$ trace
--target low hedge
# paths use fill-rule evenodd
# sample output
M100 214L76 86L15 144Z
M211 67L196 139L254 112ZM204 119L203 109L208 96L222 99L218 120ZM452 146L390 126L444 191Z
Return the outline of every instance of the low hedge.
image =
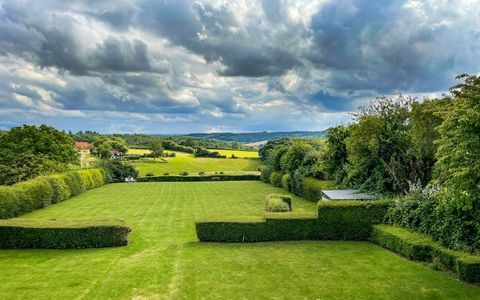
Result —
M197 237L200 241L217 242L249 242L295 240L369 240L373 224L380 224L390 202L383 200L376 201L348 201L319 203L318 210L318 215L304 215L293 212L273 213L267 214L265 218L241 218L233 220L205 220L196 222Z
M266 196L265 201L265 210L268 212L287 212L292 211L292 208L291 203L292 199L290 195L272 194Z
M89 220L77 221L69 220L65 221L47 220L22 220L15 219L11 220L0 220L0 248L5 249L30 248L57 249L84 248L93 248L123 246L128 245L128 235L132 230L121 221L93 221Z
M186 182L209 181L236 181L259 180L261 175L253 174L215 174L213 175L203 175L183 176L175 175L159 176L139 177L136 182Z
M382 223L386 212L391 202L387 200L376 200L372 201L318 201L318 215L319 239L326 240L368 240L371 234L373 225Z
M304 199L305 198L312 201L317 201L321 199L322 197L322 190L335 189L335 183L332 181L324 181L313 178L308 177L303 179L303 189L302 187Z
M428 236L408 229L390 225L374 225L371 240L379 245L395 252L408 258L415 260L431 262L458 273L459 278L464 281L471 283L480 283L480 256L471 255L463 252L455 251L445 248Z
M6 219L15 217L65 200L72 196L78 195L84 191L101 186L105 184L105 179L104 172L99 169L87 169L89 170L72 171L62 174L43 176L38 177L28 181L18 183L11 186L0 186L0 219Z

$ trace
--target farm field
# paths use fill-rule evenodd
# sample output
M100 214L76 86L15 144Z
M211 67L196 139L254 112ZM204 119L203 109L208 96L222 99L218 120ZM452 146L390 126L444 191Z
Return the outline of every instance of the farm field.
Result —
M162 175L167 172L171 175L177 175L182 172L187 171L191 174L194 174L200 172L213 173L211 172L239 173L256 171L261 162L256 159L233 159L229 158L225 159L219 158L195 158L191 155L185 155L181 156L177 155L177 157L170 158L166 158L167 163L151 159L144 159L131 162L136 167L140 174L140 176L144 176L148 173L151 173L155 175Z
M66 201L20 217L22 219L81 219L95 217L125 220L132 229L129 247L101 249L67 250L0 250L0 295L5 299L31 298L40 299L112 299L190 299L195 298L218 299L298 298L387 299L478 299L480 287L462 283L448 273L435 271L424 265L406 260L373 244L362 242L313 241L246 244L217 244L196 242L194 220L211 216L263 215L264 195L283 190L254 181L247 182L155 183L110 184L85 193ZM314 212L316 204L294 196L293 209L298 212Z
M210 151L214 152L214 151L218 152L222 155L224 155L228 157L230 157L233 155L234 155L239 158L259 158L259 156L258 151L250 151L234 150L214 149L207 149Z

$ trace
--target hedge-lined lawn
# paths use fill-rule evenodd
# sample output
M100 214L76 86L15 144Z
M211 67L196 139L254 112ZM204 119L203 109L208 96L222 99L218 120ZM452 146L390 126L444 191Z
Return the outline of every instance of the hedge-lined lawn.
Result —
M193 220L211 216L262 215L264 207L263 197L267 194L281 190L259 182L191 182L185 183L152 183L112 184L87 192L69 200L24 216L20 219L56 219L65 218L80 219L100 216L115 219L122 219L133 228L129 247L80 250L0 250L0 294L2 298L69 299L113 298L118 299L134 299L209 298L234 299L281 298L406 299L425 298L478 299L480 288L462 283L449 274L432 270L424 265L406 260L373 244L362 242L337 242L323 241L241 244L212 244L196 242ZM293 211L314 212L316 204L294 197Z
M224 155L228 157L230 157L233 155L234 155L239 158L259 158L259 156L258 151L250 151L236 150L216 149L207 149L210 151L214 152L214 151L218 152L222 155Z
M192 174L200 172L235 172L256 171L260 163L259 159L236 159L206 158L195 158L190 155L186 156L179 156L172 158L166 158L168 162L160 162L160 160L144 159L132 162L140 173L140 176L144 176L148 173L151 173L155 175L162 175L167 172L171 175L177 175L182 172L186 171Z

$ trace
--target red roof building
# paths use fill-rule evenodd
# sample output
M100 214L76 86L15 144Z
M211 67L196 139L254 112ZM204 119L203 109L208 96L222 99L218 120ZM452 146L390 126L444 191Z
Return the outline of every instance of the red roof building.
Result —
M87 142L75 142L75 146L78 151L90 150L93 146L93 145Z

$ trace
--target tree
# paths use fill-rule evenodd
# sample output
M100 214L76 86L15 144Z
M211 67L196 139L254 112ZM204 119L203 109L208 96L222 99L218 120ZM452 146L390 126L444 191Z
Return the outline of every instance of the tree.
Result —
M150 145L149 149L151 150L151 154L154 158L163 157L164 155L164 150L162 146L162 143L158 140L154 140Z
M45 175L50 173L66 171L67 167L66 164L59 163L50 159L45 154L38 154L36 155L30 152L25 152L12 157L5 157L0 160L0 185L9 185L34 178L40 175Z
M346 140L349 136L349 128L345 126L341 125L336 127L329 128L326 137L326 145L325 150L322 156L322 163L324 171L326 175L329 179L335 180L338 185L343 182L347 174L345 169L347 162L348 155L346 143Z
M124 154L128 152L128 148L125 144L124 140L118 137L110 137L108 138L97 138L93 143L93 149L91 150L92 154L96 155L103 159L111 158L113 152L115 151L121 154Z
M17 155L24 153L30 153L34 155L41 155L50 160L65 164L79 164L79 156L75 148L73 140L66 134L46 125L36 126L24 125L21 127L15 127L0 137L0 157L14 157Z

